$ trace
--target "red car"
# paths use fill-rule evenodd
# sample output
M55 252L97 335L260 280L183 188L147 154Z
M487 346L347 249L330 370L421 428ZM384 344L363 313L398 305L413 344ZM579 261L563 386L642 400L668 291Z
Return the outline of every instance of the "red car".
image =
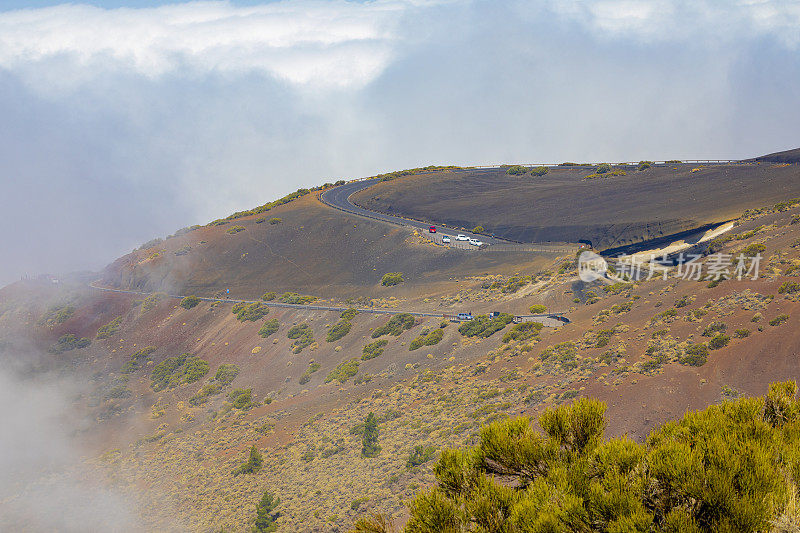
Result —
M429 233L436 233L437 231L435 226L430 226L429 229Z

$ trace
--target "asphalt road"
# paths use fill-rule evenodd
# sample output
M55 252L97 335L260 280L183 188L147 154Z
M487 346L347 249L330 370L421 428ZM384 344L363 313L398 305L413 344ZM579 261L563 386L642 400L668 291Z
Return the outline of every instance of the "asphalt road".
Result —
M455 237L459 234L465 235L470 238L474 238L488 245L497 244L511 244L511 242L503 239L473 233L462 230L451 229L444 226L436 226L438 232L434 234L427 233L432 224L425 222L368 210L358 206L350 200L352 195L379 182L381 178L372 179L352 182L327 190L320 195L321 201L329 206L354 215L382 221L416 229L438 244L442 244L442 236L447 235L451 237L451 247L470 249L477 248L464 241L456 241Z
M302 310L312 310L334 312L343 312L351 307L331 306L325 306L310 304L291 304L279 302L258 300L248 300L224 298L198 297L201 301L228 303L260 303L269 307ZM368 308L355 308L361 314L390 315L407 314L419 317L450 318L459 312L443 313L433 313L414 311ZM548 327L561 327L563 323L554 318L552 314L538 314L536 315L522 315L527 319L534 319ZM90 282L89 287L93 289L102 291L136 295L145 297L152 294L147 292L111 288L98 286L95 282ZM186 295L168 295L167 298L182 300Z

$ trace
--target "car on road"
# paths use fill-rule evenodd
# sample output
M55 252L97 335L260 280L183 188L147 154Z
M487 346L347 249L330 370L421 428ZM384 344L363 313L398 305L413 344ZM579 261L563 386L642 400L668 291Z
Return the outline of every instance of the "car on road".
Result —
M470 238L469 240L469 244L475 246L481 247L484 243L478 239Z
M451 238L449 236L445 235L442 238L442 242L445 243L449 243L451 242Z
M436 233L437 231L435 226L429 226L429 230L428 228L429 233Z
M459 241L468 241L469 239L466 235L460 234L459 233L456 237L456 240Z

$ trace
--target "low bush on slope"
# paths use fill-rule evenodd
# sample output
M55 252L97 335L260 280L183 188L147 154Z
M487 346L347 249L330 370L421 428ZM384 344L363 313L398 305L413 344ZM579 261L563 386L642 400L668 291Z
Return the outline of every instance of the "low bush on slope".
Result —
M411 517L404 531L415 533L451 531L543 532L548 531L662 531L685 532L751 531L797 531L797 482L800 478L800 403L795 398L797 386L794 382L772 383L765 398L743 398L686 414L682 420L669 422L653 431L642 446L626 438L603 440L605 403L586 399L545 411L538 419L544 434L535 430L527 417L496 422L482 429L478 446L444 451L435 468L437 486L418 495L410 504ZM360 519L355 531L388 531L385 518Z

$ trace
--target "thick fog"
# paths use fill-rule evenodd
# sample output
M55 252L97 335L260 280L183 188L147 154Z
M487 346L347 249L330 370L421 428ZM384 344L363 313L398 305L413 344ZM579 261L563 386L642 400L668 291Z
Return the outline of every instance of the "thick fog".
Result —
M0 286L28 274L99 268L144 241L268 201L297 188L339 178L436 163L456 164L743 157L800 146L800 61L798 57L800 10L796 2L648 1L549 2L384 0L365 2L287 0L259 5L209 1L123 10L78 4L0 11Z

